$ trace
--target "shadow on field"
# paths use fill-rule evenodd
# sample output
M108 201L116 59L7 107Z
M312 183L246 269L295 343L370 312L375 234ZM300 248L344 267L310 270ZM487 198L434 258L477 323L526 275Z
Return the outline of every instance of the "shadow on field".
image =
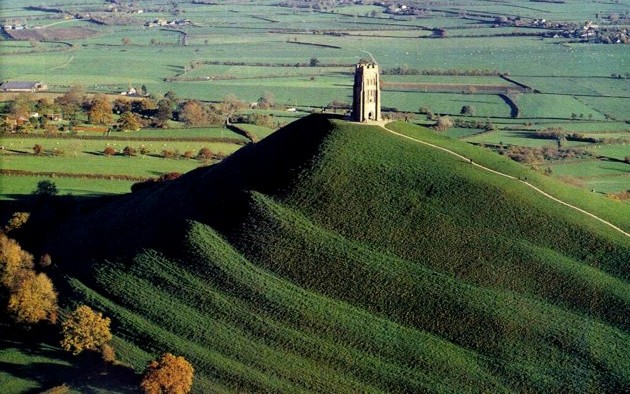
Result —
M28 393L40 393L44 390L64 384L68 385L72 389L84 393L104 392L111 393L134 393L139 392L139 377L134 370L122 365L106 365L101 359L100 354L93 352L85 352L81 355L75 356L56 347L47 344L5 340L0 340L0 350L4 356L0 360L0 370L16 379L25 380L37 384L40 388L24 391Z

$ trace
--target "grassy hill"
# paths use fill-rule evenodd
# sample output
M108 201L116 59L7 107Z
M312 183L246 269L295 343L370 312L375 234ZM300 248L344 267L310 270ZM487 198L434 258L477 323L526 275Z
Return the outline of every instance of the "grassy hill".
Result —
M627 263L630 259L630 239L599 222L537 194L522 183L484 171L442 151L397 137L378 127L358 125L324 116L310 116L294 123L212 167L195 170L175 181L80 209L72 219L53 229L47 249L64 273L65 303L86 302L112 318L118 356L140 371L152 357L167 351L183 355L196 367L195 392L585 392L621 392L630 388L630 290ZM528 179L551 194L564 197L628 230L630 225L629 205L607 201L556 183L496 155L399 122L389 126L399 132L459 151L493 168Z

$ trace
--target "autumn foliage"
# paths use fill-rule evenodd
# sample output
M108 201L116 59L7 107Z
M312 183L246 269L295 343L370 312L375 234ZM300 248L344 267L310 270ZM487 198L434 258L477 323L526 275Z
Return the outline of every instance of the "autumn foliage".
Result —
M16 284L10 295L7 310L19 322L32 324L40 321L45 320L55 323L57 318L57 295L55 291L51 280L45 274L41 273L37 274L31 270L27 270Z
M43 320L48 320L54 323L57 317L57 295L50 279L43 273L37 274L33 268L33 256L22 249L16 241L7 237L4 233L0 233L0 281L2 285L9 293L7 312L14 317L17 322L33 324Z
M13 230L19 229L21 227L27 222L31 214L27 212L15 212L4 228L4 232L7 233Z
M182 394L189 393L192 386L194 370L192 366L184 357L176 356L170 353L166 353L158 360L152 361L148 366L140 386L146 394L160 394L164 393L173 394Z
M8 237L4 234L0 232L0 280L3 286L9 289L14 288L22 272L28 270L32 270L33 266L33 256L27 252L21 249L20 245L14 240Z
M65 320L62 324L62 332L63 338L60 344L64 350L70 351L76 355L80 353L84 350L97 350L112 339L112 335L109 328L111 321L108 317L103 317L101 313L93 311L89 306L81 305L74 310Z

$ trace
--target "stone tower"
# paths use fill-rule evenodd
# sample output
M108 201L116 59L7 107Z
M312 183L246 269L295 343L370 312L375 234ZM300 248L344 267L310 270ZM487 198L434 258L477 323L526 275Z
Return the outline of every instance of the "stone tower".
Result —
M376 121L381 121L381 97L380 88L379 67L375 62L369 63L361 63L356 65L354 79L353 99L352 116L352 120L359 122Z

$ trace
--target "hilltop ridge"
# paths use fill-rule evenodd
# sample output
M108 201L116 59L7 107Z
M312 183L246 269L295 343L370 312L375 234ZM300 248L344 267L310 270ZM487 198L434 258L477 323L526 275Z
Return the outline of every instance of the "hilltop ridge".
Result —
M66 263L65 303L87 302L114 319L114 344L124 360L140 370L153 355L166 350L184 354L197 370L195 391L373 392L580 391L620 392L630 387L628 364L630 295L627 263L630 259L630 239L529 190L527 186L482 170L445 152L393 136L379 127L348 123L337 118L320 115L303 118L254 145L245 147L220 164L190 172L173 181L121 197L77 215L53 231L60 235L50 243L54 260ZM476 161L504 165L507 171L532 172L484 150L460 144ZM399 123L387 126L429 140L445 140L419 127Z

